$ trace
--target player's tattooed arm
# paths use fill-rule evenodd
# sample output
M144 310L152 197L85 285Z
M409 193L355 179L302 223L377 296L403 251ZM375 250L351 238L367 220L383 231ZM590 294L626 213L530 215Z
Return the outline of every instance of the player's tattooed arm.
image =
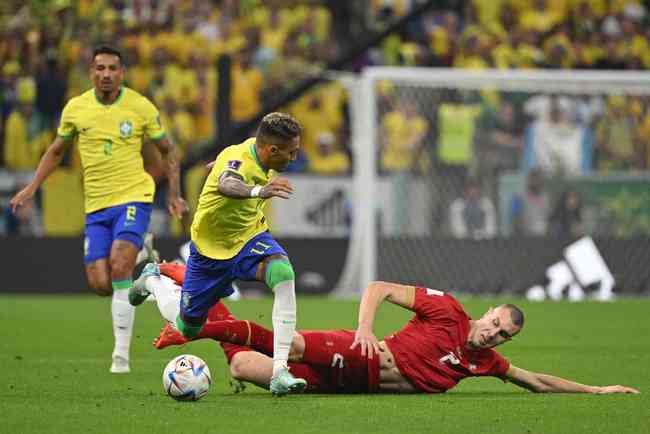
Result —
M279 197L286 199L293 193L293 189L286 178L275 178L271 180L264 186L252 186L245 183L243 177L237 173L232 171L224 171L221 175L219 179L218 189L221 194L227 197L234 198L244 199L258 196L262 198ZM258 191L254 192L255 188Z
M168 137L164 136L163 138L155 142L156 146L160 152L165 163L165 172L167 176L169 188L168 195L168 209L170 214L180 218L188 209L186 202L181 196L180 191L180 172L179 165L174 144Z
M221 194L230 198L245 199L251 197L251 192L254 187L245 183L243 178L240 174L230 171L225 171L220 175L218 189Z

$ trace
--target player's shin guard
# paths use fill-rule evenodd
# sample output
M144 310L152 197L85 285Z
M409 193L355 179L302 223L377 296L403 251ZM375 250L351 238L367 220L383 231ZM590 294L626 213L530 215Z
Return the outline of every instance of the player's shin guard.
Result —
M113 291L112 302L112 310L113 328L115 340L115 345L113 353L113 357L122 357L128 364L129 356L129 351L135 312L135 308L128 302L128 292L132 285L132 279L126 279L112 282Z
M294 273L289 261L278 260L270 262L267 266L266 275L266 283L275 293L272 314L272 319L274 334L273 371L273 377L283 369L287 367L287 361L292 340L296 325L296 303Z

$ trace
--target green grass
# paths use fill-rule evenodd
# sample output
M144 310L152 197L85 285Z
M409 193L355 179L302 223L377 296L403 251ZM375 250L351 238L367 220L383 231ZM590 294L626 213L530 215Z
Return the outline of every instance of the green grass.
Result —
M153 303L147 303L138 309L131 358L131 375L108 374L112 341L109 300L90 296L0 296L0 364L2 375L0 386L0 433L220 433L464 433L650 433L650 299L623 300L609 304L586 303L578 304L561 303L521 304L527 315L526 329L513 341L502 347L502 353L516 365L531 370L548 372L590 384L624 384L642 389L642 395L536 395L493 378L467 379L455 389L443 395L307 395L272 398L268 392L250 385L242 395L230 392L226 363L219 347L210 341L195 342L184 347L157 351L150 344L162 325ZM209 362L215 385L207 397L196 403L178 403L163 394L160 372L168 360L179 353L194 353ZM299 325L303 328L354 328L356 302L300 297L299 302ZM229 305L237 316L270 325L271 299L244 301ZM392 306L381 307L376 326L377 336L390 333L405 322L410 313ZM474 317L503 300L465 299L466 308Z

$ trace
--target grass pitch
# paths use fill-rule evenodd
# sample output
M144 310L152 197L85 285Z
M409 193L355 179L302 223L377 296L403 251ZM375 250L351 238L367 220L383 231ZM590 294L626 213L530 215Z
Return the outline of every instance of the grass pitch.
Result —
M243 394L233 394L228 384L228 371L220 347L210 341L193 342L182 348L155 349L150 345L162 325L153 302L138 307L131 357L131 375L108 374L112 344L110 300L91 296L0 296L0 364L2 375L0 387L0 433L19 433L219 433L429 433L650 433L650 300L621 300L614 303L518 303L526 313L526 326L519 336L499 349L513 364L530 370L546 372L590 384L624 384L642 389L641 395L537 395L493 378L467 379L449 393L438 395L305 395L274 398L266 391L250 385ZM213 375L214 385L208 396L196 403L178 403L167 397L161 387L162 368L173 356L184 353L196 354L208 362ZM355 328L357 302L299 297L299 327L306 329ZM271 299L227 303L236 316L270 326ZM381 306L375 329L378 337L398 329L411 314L393 306ZM485 309L507 300L485 299L462 299L469 313L477 318Z

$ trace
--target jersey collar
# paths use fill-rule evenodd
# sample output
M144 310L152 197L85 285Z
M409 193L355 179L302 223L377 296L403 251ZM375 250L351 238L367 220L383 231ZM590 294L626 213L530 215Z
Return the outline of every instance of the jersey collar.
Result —
M109 106L116 105L121 99L124 93L124 87L120 86L119 92L117 97L114 102L110 104L106 104L99 99L96 94L96 90L97 89L93 88L93 95L94 95L97 102L101 105L105 106Z
M261 162L257 154L256 149L256 143L254 140L250 145L250 151L258 165L265 173L269 171L267 170Z

